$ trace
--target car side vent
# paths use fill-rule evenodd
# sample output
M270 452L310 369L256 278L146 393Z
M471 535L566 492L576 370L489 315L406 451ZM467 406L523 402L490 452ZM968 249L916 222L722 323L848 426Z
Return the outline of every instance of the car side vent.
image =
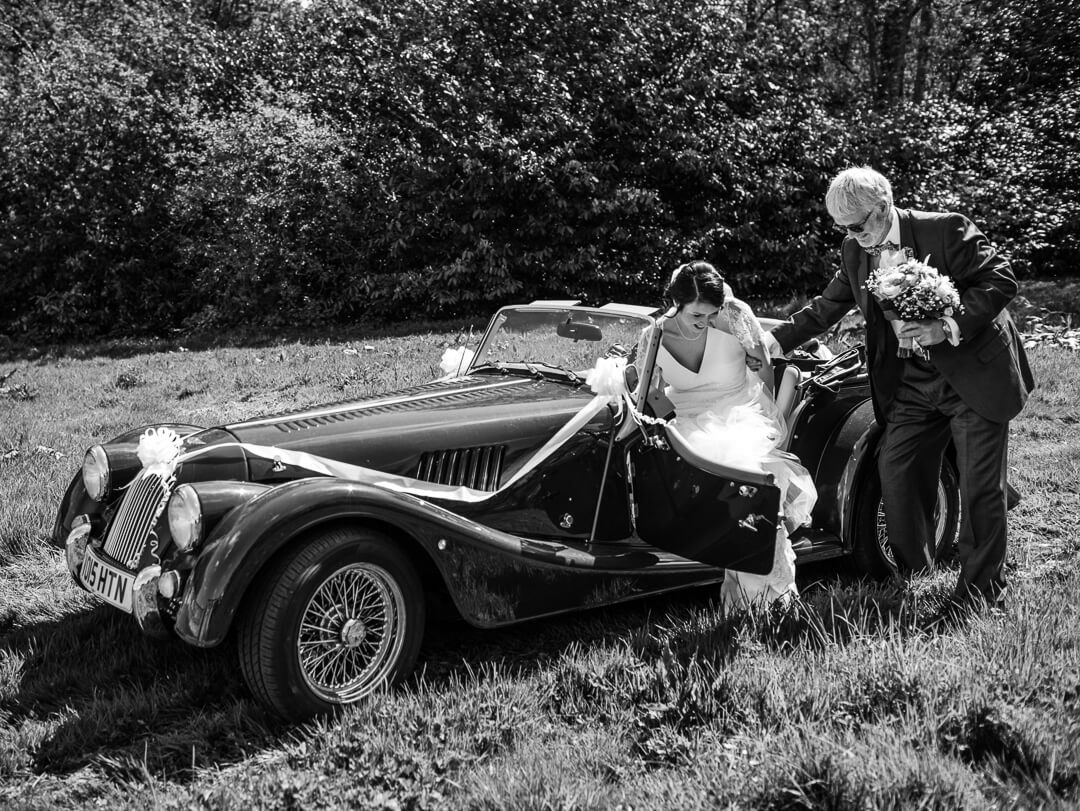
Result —
M426 452L422 455L418 465L416 478L435 483L456 486L463 486L486 491L493 491L498 488L506 449L504 445L487 446Z

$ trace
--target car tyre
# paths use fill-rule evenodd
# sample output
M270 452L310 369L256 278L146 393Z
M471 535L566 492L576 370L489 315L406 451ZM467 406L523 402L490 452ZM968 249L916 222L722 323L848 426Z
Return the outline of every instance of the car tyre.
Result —
M888 543L879 475L876 469L867 479L858 496L855 512L855 538L852 555L856 569L861 573L877 579L888 578L897 571L895 558ZM955 558L962 510L958 476L954 463L946 457L943 461L934 514L935 536L935 563L945 563Z
M331 530L287 552L272 568L242 617L238 635L239 659L244 678L255 697L283 718L297 722L356 702L384 685L397 683L412 671L422 640L425 621L425 602L420 579L406 555L387 536L364 527Z

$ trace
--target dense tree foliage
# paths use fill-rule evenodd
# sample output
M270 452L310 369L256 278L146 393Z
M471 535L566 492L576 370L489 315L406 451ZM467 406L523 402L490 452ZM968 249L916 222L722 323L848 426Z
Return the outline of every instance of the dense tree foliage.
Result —
M691 257L710 257L745 294L779 297L819 288L837 257L821 198L830 176L845 165L869 162L891 175L902 204L969 212L1009 254L1023 275L1072 273L1080 256L1076 191L1080 184L1080 35L1070 0L1049 0L1034 9L1018 0L446 0L1 0L0 37L0 333L58 339L239 324L274 326L486 312L494 303L548 296L655 301L669 268Z

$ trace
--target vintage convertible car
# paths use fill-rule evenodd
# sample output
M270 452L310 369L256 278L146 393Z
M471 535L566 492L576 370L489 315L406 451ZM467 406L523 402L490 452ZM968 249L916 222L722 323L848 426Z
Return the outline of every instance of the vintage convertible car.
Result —
M536 302L497 311L473 355L443 379L408 389L210 428L171 424L139 428L89 449L59 508L53 535L77 584L133 617L143 631L206 647L218 645L235 629L242 672L255 697L283 716L297 720L357 701L381 685L403 679L415 666L428 614L454 612L474 626L492 627L720 580L723 566L765 574L772 564L779 495L769 474L725 468L697 456L683 441L663 395L648 386L659 340L659 311L627 305L581 306L574 302ZM777 365L777 398L791 425L786 445L810 469L820 493L812 525L792 538L801 562L849 555L870 576L889 572L874 457L879 430L873 418L863 355L858 347L827 361L806 352ZM939 485L937 536L942 551L953 544L961 510L954 466L947 458ZM633 354L615 391L597 393L586 379L590 368Z

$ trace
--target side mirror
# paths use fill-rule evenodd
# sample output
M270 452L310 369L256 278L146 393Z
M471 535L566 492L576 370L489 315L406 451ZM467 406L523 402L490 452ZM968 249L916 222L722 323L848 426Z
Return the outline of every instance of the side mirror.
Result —
M584 340L594 342L602 341L603 333L599 326L582 322L575 322L568 318L568 320L557 325L557 336L574 340Z
M636 393L640 380L640 376L637 367L632 364L628 364L623 371L624 383L628 392L632 395Z

